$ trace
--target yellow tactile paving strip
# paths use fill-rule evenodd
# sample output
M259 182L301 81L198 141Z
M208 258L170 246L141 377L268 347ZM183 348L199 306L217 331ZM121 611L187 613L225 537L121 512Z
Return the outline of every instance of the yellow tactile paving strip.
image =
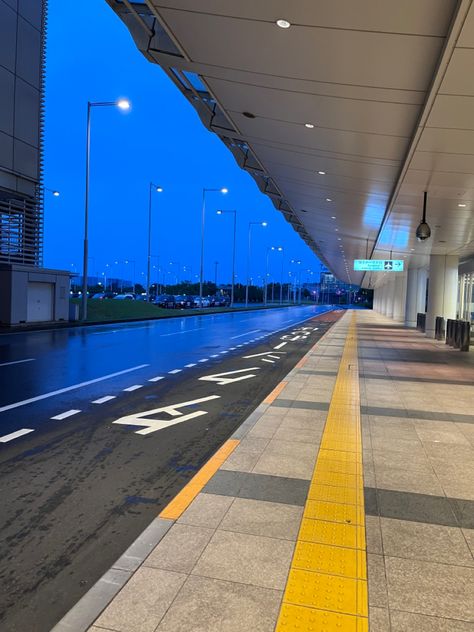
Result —
M277 625L276 632L329 632L333 631L368 632L368 608L362 453L356 326L353 313L344 348L305 508Z
M228 439L221 447L205 464L189 482L163 510L159 515L160 518L170 519L174 520L178 519L224 462L237 446L241 442L236 439Z

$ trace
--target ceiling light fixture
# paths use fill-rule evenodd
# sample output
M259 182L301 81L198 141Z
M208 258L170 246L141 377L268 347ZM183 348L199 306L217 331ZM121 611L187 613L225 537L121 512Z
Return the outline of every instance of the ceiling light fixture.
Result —
M335 220L336 218L336 216L331 216L331 219Z
M332 199L330 198L326 198L327 203L328 202L332 202Z
M325 175L326 173L327 172L321 170L317 172L319 175Z
M467 205L464 203L458 203L457 207L458 206L460 208L465 208Z
M305 127L309 129L313 129L314 128L314 124L310 123L305 123L305 125L304 123Z
M430 238L431 234L431 230L429 226L426 221L426 209L427 197L427 193L425 190L424 194L423 207L423 212L422 219L416 230L416 236L419 241L424 241Z
M280 19L276 20L276 25L281 28L283 29L287 29L290 28L291 24L290 22L284 19Z

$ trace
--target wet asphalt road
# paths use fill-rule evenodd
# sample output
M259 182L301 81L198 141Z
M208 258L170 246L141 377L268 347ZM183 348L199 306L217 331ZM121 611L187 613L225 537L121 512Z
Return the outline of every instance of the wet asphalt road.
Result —
M299 307L266 311L190 317L151 322L4 335L0 336L0 475L3 507L0 516L0 630L7 632L48 632L120 555L328 328L335 314L317 315L330 307ZM173 416L163 409L172 405L179 414ZM169 420L180 421L169 427Z

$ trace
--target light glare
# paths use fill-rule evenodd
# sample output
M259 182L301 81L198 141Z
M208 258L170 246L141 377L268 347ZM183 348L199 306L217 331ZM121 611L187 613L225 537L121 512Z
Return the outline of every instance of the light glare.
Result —
M126 99L119 99L117 102L117 107L118 107L123 110L129 110L131 106L130 102Z
M291 24L290 22L284 19L278 19L276 22L277 26L283 29L287 29L290 28Z

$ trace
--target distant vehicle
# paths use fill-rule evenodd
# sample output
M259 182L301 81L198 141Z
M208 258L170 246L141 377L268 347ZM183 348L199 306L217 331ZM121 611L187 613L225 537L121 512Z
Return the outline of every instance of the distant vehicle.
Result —
M138 294L135 296L135 300L138 301L147 301L147 297L146 293L142 293L144 294Z
M160 295L155 299L154 304L160 307L169 308L174 308L175 306L175 297L172 295Z
M225 307L229 306L230 304L230 298L227 296L220 296L216 297L216 306Z
M91 298L94 300L102 300L106 298L106 297L105 293L95 293Z
M125 293L123 294L119 294L114 297L115 300L135 300L135 296L133 294L129 293Z
M210 306L210 302L208 297L202 297L202 299L198 296L194 296L193 298L192 296L194 307L200 307L204 308Z
M194 302L193 297L184 295L176 295L174 296L175 300L175 308L182 309L188 308L192 308L194 306Z

